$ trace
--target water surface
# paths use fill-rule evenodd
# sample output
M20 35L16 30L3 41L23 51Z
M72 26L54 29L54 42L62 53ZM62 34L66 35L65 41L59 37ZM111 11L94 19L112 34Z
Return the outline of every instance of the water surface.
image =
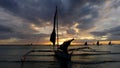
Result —
M110 45L103 45L99 46L93 45L95 46L89 46L92 50L87 49L74 51L73 54L71 61L72 62L68 62L63 60L58 60L54 57L54 53L55 52L51 51L52 50L52 46L0 46L0 68L119 68L120 66L120 45L114 45L108 46ZM37 52L31 52L25 57L25 61L22 62L21 60L25 54L29 52L30 51L32 50L40 50L39 52L35 51ZM82 46L72 46L70 47L69 48L69 49L74 48L84 47ZM93 51L94 50L96 51Z

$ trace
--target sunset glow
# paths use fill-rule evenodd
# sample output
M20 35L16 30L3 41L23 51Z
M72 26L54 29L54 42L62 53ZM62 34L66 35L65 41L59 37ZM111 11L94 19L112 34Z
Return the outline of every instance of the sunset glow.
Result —
M51 0L46 1L40 0L35 1L33 0L26 0L24 1L20 0L10 1L6 0L2 0L0 5L0 44L6 43L10 44L17 43L32 43L47 44L51 44L50 40L50 36L52 32L53 27L54 17L56 6L57 4L58 10L58 30L59 40L59 44L61 44L65 41L70 39L72 38L76 39L72 42L79 44L84 43L84 41L88 41L91 43L93 43L97 41L98 40L103 41L107 43L106 41L112 40L114 44L119 44L120 38L120 11L119 0L100 0L93 2L92 0L88 1L85 0L84 2L81 0L76 1L68 0L65 1L61 0L55 0L51 1Z

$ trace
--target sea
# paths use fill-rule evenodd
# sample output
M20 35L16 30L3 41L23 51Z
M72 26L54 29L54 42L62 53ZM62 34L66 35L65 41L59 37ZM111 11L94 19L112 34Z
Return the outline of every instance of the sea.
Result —
M95 45L85 46L70 46L69 49L74 49L74 50L70 52L73 52L71 59L71 61L66 61L62 59L58 59L54 56L53 47L54 46L25 46L9 45L2 45L4 46L0 46L0 68L120 68L120 45L101 45L99 46ZM89 47L90 48L81 49L85 47Z

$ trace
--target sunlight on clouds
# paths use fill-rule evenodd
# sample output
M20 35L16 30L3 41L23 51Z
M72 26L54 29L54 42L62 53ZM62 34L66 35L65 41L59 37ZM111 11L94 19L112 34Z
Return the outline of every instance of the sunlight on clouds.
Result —
M102 0L96 1L88 0L75 0L77 1L71 0L55 0L49 1L51 0L46 1L38 0L25 0L27 1L21 0L16 0L12 2L8 0L2 0L3 4L0 5L0 18L1 22L0 25L4 27L5 28L0 27L1 29L0 33L1 32L5 34L8 33L12 33L6 36L6 35L2 38L3 35L1 35L0 34L1 38L0 42L27 42L34 41L38 40L39 43L44 43L49 42L50 37L49 37L52 31L53 27L53 21L55 9L56 4L57 5L59 6L58 11L59 14L58 15L60 19L58 19L59 25L58 31L59 39L59 43L62 44L63 42L72 38L75 38L75 40L79 40L78 43L81 41L87 41L85 40L93 41L100 40L104 41L111 40L115 38L119 39L119 29L114 27L120 26L120 4L119 6L120 0ZM12 31L10 32L9 31L5 29L8 28ZM9 5L5 4L7 3L11 5ZM114 36L114 35L118 35L118 36ZM93 31L93 35L92 33Z
M58 34L60 35L64 35L68 33L67 32L66 30L59 30Z
M46 34L50 34L52 30L52 27L51 26L47 26L39 27L34 24L31 24L31 28L37 31L36 35L37 34L41 34L40 33Z
M108 36L103 36L99 37L95 37L96 40L107 40L108 38Z
M89 40L96 39L93 37L80 37L81 40L85 40L85 39Z
M107 40L109 38L107 36L103 36L102 35L101 40Z
M9 38L11 39L0 40L0 43L9 43L18 41L18 39L14 38Z
M101 38L101 40L107 40L107 38Z
M113 4L114 6L114 0L113 1L111 0L107 0L105 4L104 4L102 8L99 12L99 17L97 21L96 19L96 25L95 23L96 29L94 30L99 31L104 31L104 30L112 28L120 25L120 23L118 22L120 22L119 18L120 14L119 11L120 13L120 7L114 8Z
M88 19L92 18L92 15L90 14L88 15L87 15L81 18L82 19Z
M59 40L59 44L61 44L65 41L72 39L73 38L62 38L60 39Z
M31 24L31 28L32 28L37 31L40 31L40 28L33 24Z
M59 39L59 44L61 44L65 41L67 40L65 39Z
M75 23L71 28L75 30L76 33L79 33L79 29L76 27L80 24L79 23Z

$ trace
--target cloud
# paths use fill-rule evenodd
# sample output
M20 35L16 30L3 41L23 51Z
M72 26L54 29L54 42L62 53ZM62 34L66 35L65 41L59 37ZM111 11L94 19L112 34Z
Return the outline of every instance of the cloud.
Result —
M23 39L30 39L32 40L30 36L38 35L37 36L37 37L41 36L41 34L45 34L45 38L49 36L52 28L54 13L55 13L56 5L58 6L58 15L59 29L61 37L64 35L63 37L68 37L68 35L75 36L73 35L78 34L81 36L88 36L88 37L92 35L100 37L98 36L108 35L109 33L109 39L111 35L111 39L114 32L115 35L115 30L114 30L110 32L110 30L114 29L118 29L117 26L120 25L119 16L120 13L119 0L109 0L111 1L105 0L94 0L96 1L90 0L11 0L0 0L0 27L0 32L8 33L5 35L0 35L1 37L1 39L8 39L14 37L12 38ZM31 27L33 25L36 27ZM33 39L34 40L36 37ZM116 32L118 32L117 30ZM38 34L39 32L40 34ZM115 23L117 24L114 24ZM85 34L87 35L84 35Z
M91 32L91 34L98 37L104 36L108 33L104 32Z
M120 26L118 26L107 30L101 31L91 32L91 34L97 37L107 36L108 39L113 40L120 40Z
M99 9L93 6L98 6L103 4L104 2L104 0L99 0L101 1L97 0L96 1L88 0L90 1L86 0L83 1L79 0L74 1L72 0L64 0L66 1L60 0L62 1L58 0L59 1L53 0L43 0L45 1L41 0L24 0L26 1L22 0L13 0L12 2L9 0L2 0L1 3L3 3L1 6L6 9L14 13L14 14L26 19L32 22L29 23L41 24L40 25L44 24L43 23L43 22L50 21L52 24L53 20L53 16L55 11L55 6L58 5L58 9L60 14L59 13L60 22L59 22L63 27L63 25L70 26L74 24L74 21L76 21L80 23L82 23L77 27L81 29L86 29L86 30L90 28L94 27L94 18L95 18L99 15L98 10L99 12ZM86 15L91 15L91 19L90 17L89 19L84 17L84 16L88 16ZM42 21L38 20L41 19ZM6 4L7 3L9 4Z
M31 23L30 25L29 21L25 20L25 19L14 15L8 11L3 8L0 8L0 25L8 28L14 31L12 32L15 33L30 33L35 32L31 27L30 29Z
M4 26L0 25L0 33L9 33L13 32L12 29L9 28Z
M30 21L30 23L40 24L40 25L44 23L39 20L40 19L43 21L50 21L52 16L53 16L54 11L55 13L55 8L56 4L54 4L58 1L54 0L49 0L51 1L47 0L42 1L44 0L32 0L34 1L30 0L12 0L14 1L6 0L2 0L1 3L4 3L0 5L2 7L11 12L15 15L19 17L23 18L29 21ZM9 4L6 4L7 3Z
M9 34L1 34L0 37L0 42L3 43L33 43L46 42L47 41L48 43L49 39L48 40L49 35L41 34L14 34L16 33L12 34L11 33Z
M18 6L16 1L14 0L10 1L12 0L0 0L0 6L14 12L17 11Z
M118 27L111 28L111 29L107 31L110 35L109 34L109 39L116 40L120 40L120 26L116 26Z
M94 27L94 21L99 15L98 11L101 9L98 8L93 6L98 6L103 4L105 2L101 0L102 1L98 1L98 0L96 2L85 0L83 1L79 0L75 1L71 0L70 3L69 10L64 11L64 9L62 13L61 11L61 16L63 24L62 22L63 25L68 25L69 27L74 24L76 24L73 22L77 22L80 23L78 27L78 28L83 30L87 30ZM85 17L87 16L90 15L90 17L88 18ZM68 24L69 22L69 26Z

